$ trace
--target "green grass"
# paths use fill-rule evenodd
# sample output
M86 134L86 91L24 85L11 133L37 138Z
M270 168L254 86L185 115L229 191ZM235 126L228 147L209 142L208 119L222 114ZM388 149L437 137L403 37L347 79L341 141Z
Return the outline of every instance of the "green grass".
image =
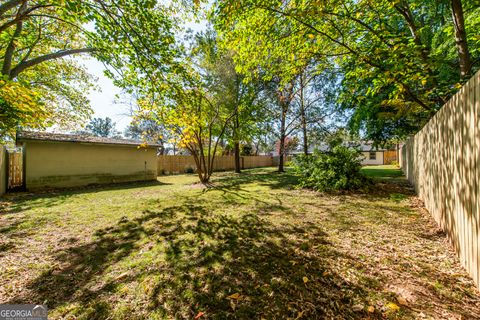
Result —
M156 183L123 185L39 194L14 195L4 199L0 223L0 302L5 303L47 303L51 319L192 319L202 311L206 314L199 319L314 319L335 318L346 319L369 318L416 319L420 313L438 319L457 317L472 318L480 312L480 298L452 252L446 247L444 236L433 231L431 219L410 206L411 190L393 182L384 183L371 194L331 195L295 189L296 177L290 173L278 174L272 169L255 169L240 174L220 173L215 175L210 189L198 184L195 175L161 176ZM397 301L399 295L408 295L409 306L400 305ZM401 306L399 311L392 310L390 302ZM368 172L380 169L364 168ZM372 314L366 310L373 306Z
M394 179L398 178L403 177L403 174L399 168L395 166L389 165L380 165L378 166L368 166L361 168L361 172L370 177L380 179Z

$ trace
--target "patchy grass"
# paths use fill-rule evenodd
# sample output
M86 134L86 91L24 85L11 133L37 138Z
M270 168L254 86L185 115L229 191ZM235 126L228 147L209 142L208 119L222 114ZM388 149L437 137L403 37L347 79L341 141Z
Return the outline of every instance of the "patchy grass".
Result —
M195 175L162 176L157 183L116 186L31 195L17 195L5 197L0 222L0 303L45 303L50 307L50 319L192 319L198 315L202 319L383 319L472 319L480 315L480 297L473 284L461 267L446 240L416 199L396 172L375 167L363 169L378 177L392 172L396 180L379 180L375 193L363 194L329 195L291 188L297 179L291 174L277 174L271 169L249 170L242 174L220 173L216 175L210 189L197 185Z

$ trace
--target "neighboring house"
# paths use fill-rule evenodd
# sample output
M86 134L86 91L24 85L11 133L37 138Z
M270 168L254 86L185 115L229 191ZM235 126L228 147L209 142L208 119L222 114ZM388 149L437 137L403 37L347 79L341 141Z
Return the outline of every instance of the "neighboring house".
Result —
M397 154L397 150L391 150L380 148L374 148L372 142L361 142L360 144L357 142L346 142L345 145L353 147L359 148L362 154L362 165L379 165L388 164L394 161L398 161ZM313 153L313 149L325 152L329 150L328 144L324 143L309 149L309 153ZM295 155L303 154L303 151L296 151L290 154Z
M122 182L155 180L157 176L157 144L143 145L141 141L97 137L84 135L58 134L42 132L18 132L16 141L18 146L23 146L24 158L24 187L29 190L54 187L58 188Z
M386 164L385 161L386 157L385 156L386 149L374 149L371 144L367 142L368 143L362 143L359 147L362 153L363 158L362 163L362 165L381 165Z

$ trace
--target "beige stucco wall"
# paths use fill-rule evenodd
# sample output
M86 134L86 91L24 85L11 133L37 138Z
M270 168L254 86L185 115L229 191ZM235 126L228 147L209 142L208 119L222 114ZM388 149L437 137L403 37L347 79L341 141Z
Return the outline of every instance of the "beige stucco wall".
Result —
M6 191L7 178L6 167L6 151L5 146L1 145L0 146L0 195L3 195Z
M26 157L26 184L27 190L54 187L64 187L83 186L91 184L97 184L152 180L156 179L157 173L156 149L139 149L135 146L105 145L81 143L61 142L27 141L25 145Z
M362 161L362 165L383 165L384 161L384 153L381 151L377 151L376 154L376 159L374 160L370 160L369 157L370 152L362 152L363 159Z

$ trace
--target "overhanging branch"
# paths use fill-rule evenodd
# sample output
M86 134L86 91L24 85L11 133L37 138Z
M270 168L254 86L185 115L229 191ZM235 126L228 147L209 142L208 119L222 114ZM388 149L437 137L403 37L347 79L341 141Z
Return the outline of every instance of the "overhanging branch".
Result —
M81 49L76 49L62 50L52 53L37 57L20 63L11 70L9 75L10 79L16 78L20 73L26 69L34 66L43 62L60 58L65 56L74 55L72 54L91 53L97 50L94 48L79 48Z

